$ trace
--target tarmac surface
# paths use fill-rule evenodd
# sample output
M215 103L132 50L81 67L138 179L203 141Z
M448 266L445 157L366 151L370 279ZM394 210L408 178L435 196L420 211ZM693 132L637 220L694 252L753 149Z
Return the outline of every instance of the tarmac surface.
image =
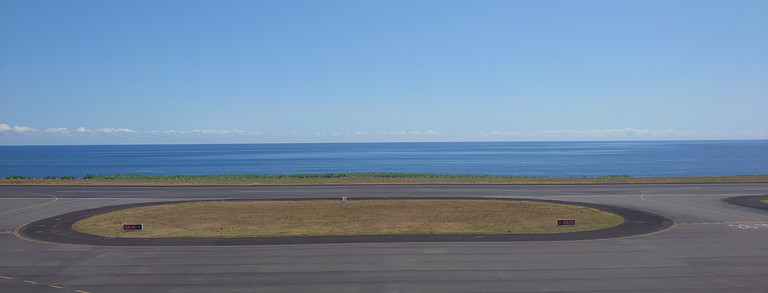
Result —
M722 198L768 194L768 184L678 184L646 185L438 185L199 187L108 187L0 186L0 292L373 292L674 292L768 292L768 211L725 203ZM308 244L294 245L184 246L121 247L48 243L19 238L19 228L28 223L66 213L112 205L190 200L235 199L334 198L343 196L351 199L366 197L475 197L555 200L610 205L644 211L672 218L677 225L660 232L638 236L579 241L425 242Z
M758 196L745 196L731 197L722 200L728 203L744 206L762 209L768 210L768 205L760 201L768 199L768 195L762 195Z

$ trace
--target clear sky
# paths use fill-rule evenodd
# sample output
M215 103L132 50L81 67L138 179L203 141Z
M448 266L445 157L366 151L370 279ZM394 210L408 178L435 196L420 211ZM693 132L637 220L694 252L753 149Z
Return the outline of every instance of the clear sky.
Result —
M0 145L27 144L236 143L287 142L591 140L702 139L768 139L768 1L392 1L0 1Z

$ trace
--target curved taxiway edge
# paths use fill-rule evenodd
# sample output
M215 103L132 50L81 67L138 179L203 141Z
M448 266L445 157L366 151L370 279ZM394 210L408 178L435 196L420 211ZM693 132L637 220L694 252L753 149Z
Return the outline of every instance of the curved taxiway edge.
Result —
M666 217L642 211L610 205L544 200L534 200L548 202L586 206L617 214L624 218L624 223L614 227L598 230L576 232L545 234L492 234L474 235L470 234L460 235L404 235L336 236L270 237L224 238L111 238L81 233L73 230L71 225L80 220L94 215L127 208L180 202L155 202L109 206L72 212L28 223L16 229L15 234L20 238L32 241L61 244L108 246L219 246L261 245L312 244L348 243L425 242L498 242L591 240L634 236L652 233L669 229L675 226L675 221ZM515 200L531 201L531 199L505 199L472 197L471 199ZM385 199L383 198L355 198L359 199ZM283 200L309 200L308 199L285 199ZM330 198L313 198L317 200Z
M722 201L732 204L749 207L761 209L768 210L768 206L760 201L768 198L768 195L759 195L757 196L747 196L731 197L722 199Z

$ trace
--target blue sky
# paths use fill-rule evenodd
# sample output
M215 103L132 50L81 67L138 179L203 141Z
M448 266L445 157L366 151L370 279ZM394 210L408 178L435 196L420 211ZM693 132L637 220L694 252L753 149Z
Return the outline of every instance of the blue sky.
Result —
M597 140L696 139L768 139L768 1L440 1L0 1L0 144L260 143L265 142Z

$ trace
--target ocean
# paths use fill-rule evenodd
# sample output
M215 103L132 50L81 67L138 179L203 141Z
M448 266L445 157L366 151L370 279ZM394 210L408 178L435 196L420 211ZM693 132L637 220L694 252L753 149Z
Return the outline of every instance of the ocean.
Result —
M0 146L0 177L19 175L37 178L68 175L82 177L88 174L110 175L117 174L172 175L337 173L342 172L384 172L562 177L593 177L609 175L650 176L697 176L768 175L768 140L743 140L739 141L651 141L575 142L455 142L413 143L339 143L152 145L46 146Z

